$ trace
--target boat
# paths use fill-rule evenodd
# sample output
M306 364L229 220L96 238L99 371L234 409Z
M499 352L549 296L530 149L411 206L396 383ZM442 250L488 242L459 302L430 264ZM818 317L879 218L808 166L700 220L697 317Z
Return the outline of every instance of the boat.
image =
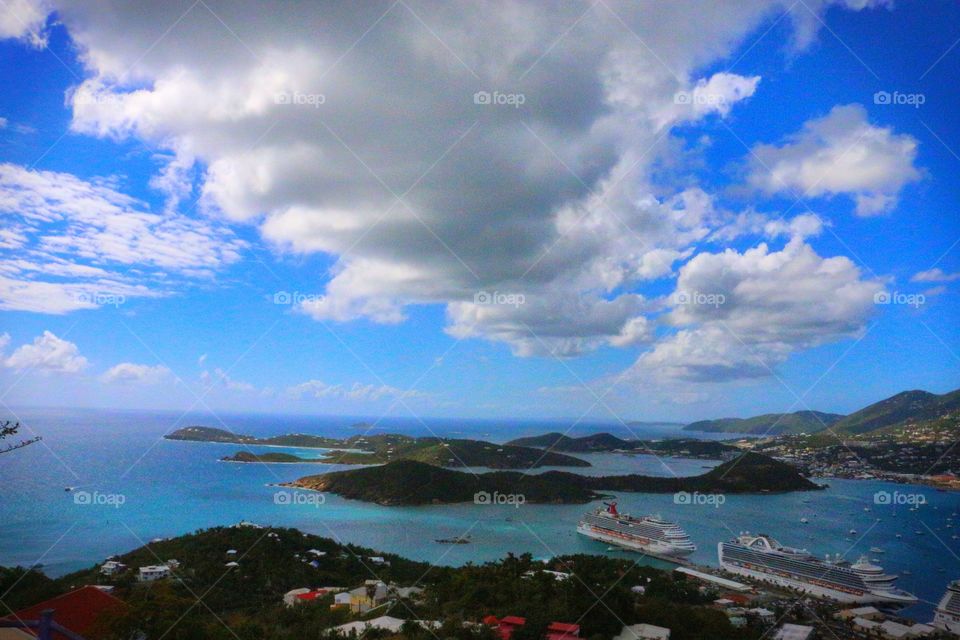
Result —
M895 587L896 576L886 574L880 566L873 564L864 556L852 564L837 556L820 560L805 550L785 546L766 534L751 535L746 533L733 540L718 543L719 565L727 572L798 591L817 597L834 600L843 603L882 603L892 606L905 606L919 601L915 596Z
M856 535L857 533L856 529L850 529L848 533L850 534L848 535Z
M465 535L463 536L457 536L453 538L447 538L435 539L435 542L443 544L467 544L471 542L470 535Z
M577 533L602 542L674 562L683 562L682 558L694 552L696 547L685 532L678 524L663 519L656 515L634 517L618 512L616 501L583 515L577 526Z
M800 522L804 524L808 523L808 519L804 517L800 519Z
M877 547L871 547L870 550L873 553L881 554L885 553L885 550L881 548Z
M937 628L955 634L960 635L960 580L956 580L949 583L945 592L938 604L935 610L935 615L931 625Z

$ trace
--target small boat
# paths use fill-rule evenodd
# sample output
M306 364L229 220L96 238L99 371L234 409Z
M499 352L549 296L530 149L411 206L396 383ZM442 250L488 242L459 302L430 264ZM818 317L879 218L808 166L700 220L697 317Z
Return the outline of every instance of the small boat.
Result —
M871 547L870 550L873 553L881 554L885 553L885 550L881 548L877 547Z
M800 522L804 524L808 523L808 519L804 517L800 519Z
M851 535L856 535L857 533L856 529L850 529L848 533Z
M896 534L895 533L895 537L898 539L900 539L902 538L902 534L898 534L900 533Z
M909 570L904 570L902 573L902 575L912 575L912 572Z
M916 530L914 533L916 534L914 535L924 535L924 532L920 530Z
M435 542L443 544L467 544L471 542L469 534L464 536L458 536L453 538L449 538L435 539Z
M77 487L71 486L67 486L63 489L67 492L71 492Z
M863 511L866 512L870 512L871 510L871 508L869 507L864 507Z

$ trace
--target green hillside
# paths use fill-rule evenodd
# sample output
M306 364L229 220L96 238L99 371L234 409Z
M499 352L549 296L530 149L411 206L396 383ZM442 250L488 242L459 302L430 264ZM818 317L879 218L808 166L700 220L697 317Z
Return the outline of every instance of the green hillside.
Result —
M871 405L847 416L832 426L839 433L854 435L866 433L889 427L901 426L911 423L940 418L960 411L960 389L945 394L939 395L920 390L913 390L900 393Z
M682 429L689 431L739 433L762 435L769 435L811 433L822 430L834 424L843 417L843 415L807 410L784 414L780 413L765 414L748 418L727 418L699 421L687 425Z

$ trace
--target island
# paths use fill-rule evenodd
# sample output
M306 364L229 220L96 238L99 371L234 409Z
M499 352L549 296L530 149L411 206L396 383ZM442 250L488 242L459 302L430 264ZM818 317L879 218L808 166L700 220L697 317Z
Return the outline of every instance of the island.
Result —
M232 455L220 458L221 461L226 462L255 463L323 463L328 461L323 459L311 458L305 458L291 454L275 452L270 452L261 454L257 454L247 451L241 451Z
M289 463L308 462L360 465L379 465L398 460L412 460L444 467L482 467L496 469L528 469L546 466L563 467L590 467L590 462L566 454L529 447L507 444L503 445L476 440L430 437L414 437L397 434L388 434L368 436L358 435L343 439L338 439L302 434L295 434L262 438L236 434L220 429L194 426L178 430L165 437L174 440L325 449L321 458L311 459L289 454L257 454L250 452L242 452L224 459L233 462L285 462Z
M699 492L704 493L764 493L817 490L823 488L802 476L794 466L760 454L747 452L718 466L702 475L685 477L656 477L633 474L629 475L592 477L561 471L550 471L538 474L502 471L477 474L443 468L412 460L395 461L374 469L357 469L304 477L283 486L333 493L346 498L372 502L386 506L460 503L481 500L478 496L522 496L526 503L567 504L585 503L606 496L605 491L651 493Z
M509 445L545 448L549 450L579 453L596 452L615 452L711 459L721 459L735 455L738 449L734 446L717 441L682 438L659 440L626 440L605 432L574 438L557 432L553 432L537 436L524 437L508 441Z

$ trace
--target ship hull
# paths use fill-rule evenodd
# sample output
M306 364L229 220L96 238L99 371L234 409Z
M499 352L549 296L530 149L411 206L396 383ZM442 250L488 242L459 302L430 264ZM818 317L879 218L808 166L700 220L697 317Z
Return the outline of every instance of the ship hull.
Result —
M901 595L896 593L867 591L849 592L807 582L782 575L749 568L724 560L722 546L719 551L719 560L721 568L726 572L749 578L795 591L801 592L817 598L827 599L846 604L880 603L896 607L915 603L916 599L907 594Z
M695 549L685 549L646 538L628 537L616 534L615 532L607 531L581 523L577 528L577 533L595 540L623 548L628 550L640 552L661 559L682 564L687 562L683 557L692 553Z

